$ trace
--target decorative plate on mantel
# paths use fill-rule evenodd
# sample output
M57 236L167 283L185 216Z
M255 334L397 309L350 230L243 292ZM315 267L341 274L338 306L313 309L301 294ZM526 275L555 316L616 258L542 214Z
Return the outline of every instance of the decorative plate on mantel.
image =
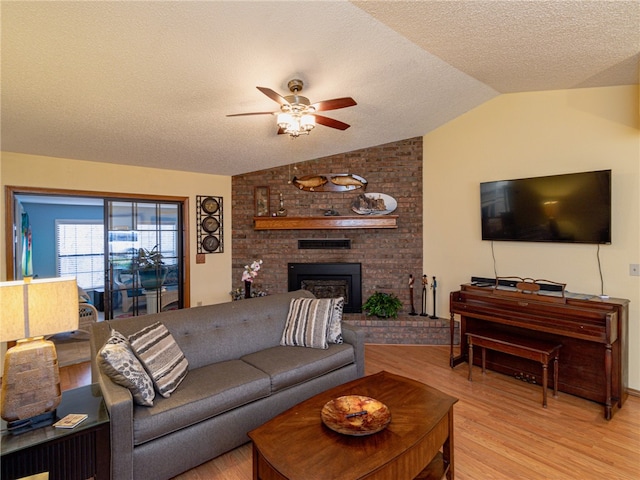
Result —
M391 414L387 406L379 401L369 397L357 395L351 395L347 396L341 396L326 403L322 409L321 413L321 417L324 424L333 431L346 435L355 436L361 436L370 435L381 431L387 427L391 420Z
M352 210L361 215L385 215L394 211L397 207L397 201L391 196L381 193L362 193L356 197L352 203Z

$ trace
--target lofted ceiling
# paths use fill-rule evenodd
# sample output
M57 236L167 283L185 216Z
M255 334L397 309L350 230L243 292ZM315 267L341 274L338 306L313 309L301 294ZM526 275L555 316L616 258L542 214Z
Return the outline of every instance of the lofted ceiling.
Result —
M518 92L638 84L640 51L640 0L619 1L559 0L488 1L484 0L424 1L167 1L163 2L47 1L1 1L1 147L4 151L225 175L247 173L427 134L438 127L498 95ZM233 113L277 111L278 105L254 87L268 87L285 96L292 77L305 81L304 95L313 102L351 95L359 105L322 113L352 126L344 132L319 125L307 136L294 139L278 134L274 116L226 117Z

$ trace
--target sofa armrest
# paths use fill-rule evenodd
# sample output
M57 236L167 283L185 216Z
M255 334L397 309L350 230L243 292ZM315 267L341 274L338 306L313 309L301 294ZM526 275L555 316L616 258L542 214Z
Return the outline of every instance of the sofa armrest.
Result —
M364 376L365 366L364 362L365 356L365 351L364 342L365 334L364 330L344 322L342 324L342 333L344 342L353 345L358 376L359 377Z
M99 373L98 381L110 419L111 479L133 479L133 451L134 447L133 436L133 410L134 406L132 394L128 389L112 382L106 375Z
M107 322L99 322L92 325L90 343L91 352L92 382L100 385L104 401L110 417L111 479L133 479L133 451L134 447L133 436L133 414L134 404L131 392L126 388L115 383L99 369L96 359L97 353L110 336L111 329Z

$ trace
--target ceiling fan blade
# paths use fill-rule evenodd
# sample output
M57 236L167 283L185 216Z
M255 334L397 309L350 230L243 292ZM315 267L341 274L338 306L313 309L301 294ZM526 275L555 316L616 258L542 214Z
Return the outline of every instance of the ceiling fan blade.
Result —
M341 130L349 129L350 125L334 119L319 115L314 115L317 123L325 126Z
M259 87L258 85L257 89L274 101L281 105L289 105L289 102L283 97L271 89L264 87Z
M252 112L248 113L244 113L234 114L225 115L228 117L244 116L257 115L272 115L275 113L273 112Z
M350 97L342 97L344 98L339 98L317 102L312 105L316 111L323 111L332 110L349 107L357 105L356 101Z

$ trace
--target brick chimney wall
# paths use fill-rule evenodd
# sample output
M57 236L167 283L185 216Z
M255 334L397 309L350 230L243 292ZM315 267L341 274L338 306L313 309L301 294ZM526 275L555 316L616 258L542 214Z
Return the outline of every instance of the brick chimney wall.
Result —
M362 292L363 302L377 290L396 294L404 304L403 314L410 312L409 274L413 274L415 281L414 303L416 310L420 312L421 281L423 260L422 251L423 220L422 215L422 137L410 139L232 177L232 205L233 285L240 288L243 266L256 259L263 259L263 266L253 286L273 294L287 291L287 263L346 262L358 262L362 264ZM253 231L254 203L254 186L268 186L270 190L270 211L273 215L279 208L279 196L281 192L287 216L319 216L329 209L335 209L342 215L358 215L351 210L351 202L363 189L346 192L313 192L303 191L290 184L291 178L324 173L350 173L359 175L368 181L366 192L387 194L397 200L398 207L392 214L398 215L398 229L300 230ZM351 249L313 250L298 250L297 239L320 239L351 238ZM305 137L294 140L304 143Z

